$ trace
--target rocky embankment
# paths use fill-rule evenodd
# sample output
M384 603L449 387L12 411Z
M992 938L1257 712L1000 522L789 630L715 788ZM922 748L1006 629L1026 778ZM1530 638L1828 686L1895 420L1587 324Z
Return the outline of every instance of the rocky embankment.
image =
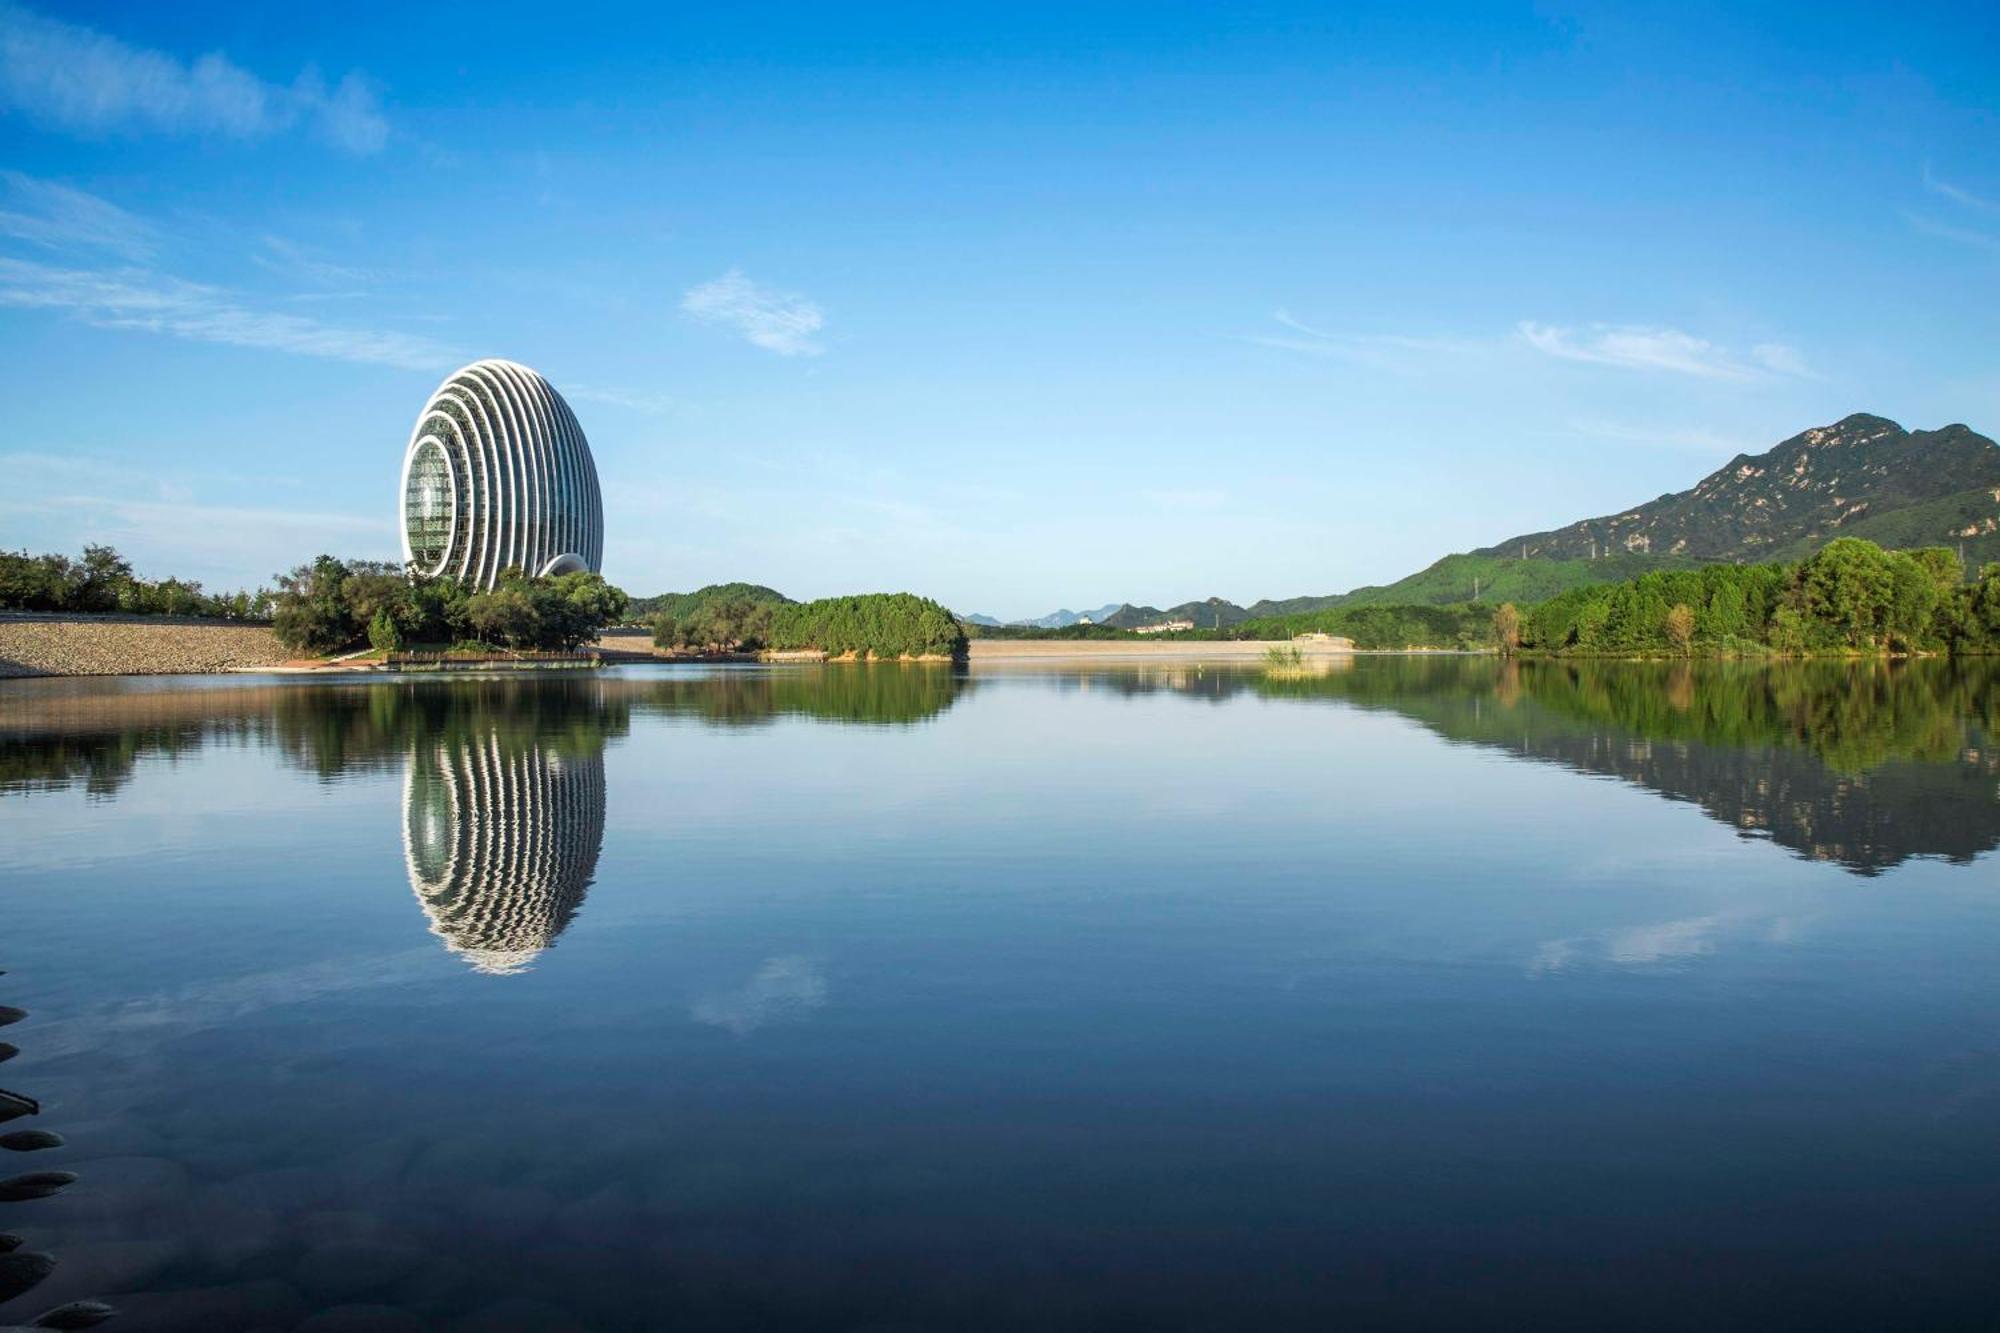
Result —
M241 667L276 665L291 657L267 627L201 619L170 617L11 615L0 616L0 677L70 675L171 674L206 673Z

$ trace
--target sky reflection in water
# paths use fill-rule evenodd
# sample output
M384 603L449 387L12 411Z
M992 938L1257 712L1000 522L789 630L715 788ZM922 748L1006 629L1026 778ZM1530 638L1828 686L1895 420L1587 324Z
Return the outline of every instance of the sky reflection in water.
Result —
M0 1215L63 1263L26 1305L105 1294L128 1310L122 1328L287 1327L339 1305L395 1306L428 1327L995 1328L1434 1326L1977 1326L1992 1308L2000 1092L1995 845L2000 840L1994 668L1930 663L1770 669L1367 659L1297 681L1226 670L652 670L579 679L353 683L27 682L0 687L0 837L7 849L7 1001L31 1009L5 1083L42 1096L83 1180L68 1195Z

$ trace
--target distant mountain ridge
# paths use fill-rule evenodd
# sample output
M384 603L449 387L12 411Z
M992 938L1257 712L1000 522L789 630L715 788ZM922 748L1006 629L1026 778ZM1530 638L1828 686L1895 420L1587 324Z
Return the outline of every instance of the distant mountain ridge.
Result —
M1650 571L1714 561L1786 561L1802 558L1836 536L1855 535L1895 549L1934 545L1959 548L1969 569L2000 559L2000 445L1960 423L1914 433L1883 417L1858 412L1830 425L1806 430L1757 455L1739 455L1686 490L1669 493L1625 510L1443 557L1429 567L1390 584L1359 587L1345 593L1260 600L1246 609L1218 598L1162 609L1124 605L1102 622L1128 628L1187 617L1203 628L1342 606L1546 600L1573 586L1629 579Z
M1471 554L1553 559L1589 559L1612 553L1693 557L1704 560L1762 560L1851 533L1864 521L1917 505L2000 488L2000 445L1960 424L1914 433L1883 417L1856 413L1833 425L1805 431L1756 456L1739 455L1688 490L1664 495L1628 510L1506 540ZM1954 534L1942 530L1933 536L1941 543Z
M1246 609L1219 597L1211 597L1203 600L1186 602L1164 610L1147 606L1121 605L1099 622L1118 628L1130 629L1185 620L1202 629L1227 628L1251 618Z
M1037 618L1015 620L1004 622L1007 626L1029 628L1054 629L1065 628L1088 621L1092 623L1102 623L1121 608L1122 603L1111 603L1092 610L1077 612L1065 608ZM986 618L975 623L988 623L998 626L1003 622Z

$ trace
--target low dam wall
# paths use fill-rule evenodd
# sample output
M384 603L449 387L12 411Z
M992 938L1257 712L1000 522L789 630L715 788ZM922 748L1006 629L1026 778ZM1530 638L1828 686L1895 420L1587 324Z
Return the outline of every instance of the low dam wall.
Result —
M277 665L291 658L268 627L194 618L147 616L73 616L8 613L0 616L0 677L204 673L232 668Z

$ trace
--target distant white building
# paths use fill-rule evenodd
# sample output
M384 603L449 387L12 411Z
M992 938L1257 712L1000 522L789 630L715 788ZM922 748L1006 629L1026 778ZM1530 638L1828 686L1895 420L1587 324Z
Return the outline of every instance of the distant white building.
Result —
M1140 634L1156 634L1191 630L1196 627L1191 619L1176 619L1143 626L1134 627L1134 632Z

